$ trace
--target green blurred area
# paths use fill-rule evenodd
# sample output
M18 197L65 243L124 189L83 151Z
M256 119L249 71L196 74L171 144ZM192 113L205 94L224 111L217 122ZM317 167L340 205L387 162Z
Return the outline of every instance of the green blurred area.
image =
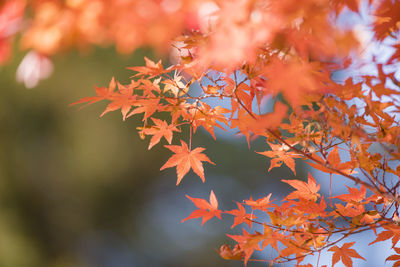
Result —
M72 52L54 58L55 71L49 79L42 81L35 89L27 89L15 82L15 71L24 54L16 54L12 62L0 69L0 261L0 266L50 266L54 267L91 266L243 266L241 262L223 261L215 251L221 244L229 241L225 234L230 232L231 218L223 222L213 220L201 228L199 219L181 224L181 220L189 215L195 207L184 195L207 198L211 188L215 191L224 209L235 207L232 200L239 201L248 197L280 190L278 178L290 178L289 169L282 168L283 173L275 172L266 175L267 158L253 153L267 149L264 140L257 140L249 150L244 138L214 140L206 133L199 131L194 140L195 145L207 148L206 153L217 165L205 165L206 183L202 183L193 173L187 176L179 187L175 187L176 177L174 168L160 172L160 168L171 154L160 145L148 151L148 138L144 141L140 139L136 129L140 124L140 118L131 118L123 123L120 112L112 112L99 119L107 103L98 103L81 110L68 106L82 97L94 95L93 85L107 86L112 76L125 83L131 74L125 67L144 64L144 55L154 58L149 50L141 50L130 56L118 55L111 49L97 49L87 54Z

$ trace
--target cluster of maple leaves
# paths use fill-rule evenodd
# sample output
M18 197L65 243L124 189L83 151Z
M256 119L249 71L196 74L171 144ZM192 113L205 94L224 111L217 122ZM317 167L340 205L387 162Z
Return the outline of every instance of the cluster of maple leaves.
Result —
M96 96L83 98L73 104L91 104L104 100L110 102L101 116L112 111L120 110L124 121L134 115L142 114L143 125L138 128L141 137L150 136L149 150L164 138L172 155L160 169L177 168L177 186L191 169L205 182L203 162L214 164L204 152L205 148L192 146L192 139L200 126L215 138L214 127L235 129L250 142L255 138L265 138L269 149L258 153L270 159L270 170L285 165L296 175L296 159L302 159L313 168L330 175L330 185L348 180L356 185L348 188L348 194L323 196L319 192L320 187L310 174L306 182L299 180L281 180L295 189L279 202L271 198L271 194L260 199L249 199L237 203L238 209L222 211L212 190L209 201L188 196L197 208L190 216L183 220L202 218L202 224L214 217L221 218L222 214L232 216L234 220L232 228L243 224L243 235L227 235L237 244L232 248L226 244L220 247L220 255L225 259L251 261L254 251L261 251L268 247L276 251L276 257L266 260L272 264L293 261L299 266L312 266L302 264L305 258L326 251L332 252L332 266L341 260L345 266L352 266L353 258L364 259L353 247L354 242L344 242L349 236L365 231L371 231L377 236L370 244L391 239L395 254L385 259L400 267L400 248L396 245L400 239L399 208L400 164L400 127L399 123L400 103L400 84L397 71L400 63L400 2L393 0L367 0L361 5L358 0L233 0L197 1L193 0L111 1L104 0L32 1L7 1L1 5L0 17L12 22L22 16L26 7L31 8L34 15L28 27L22 30L21 46L49 56L72 46L85 47L89 45L114 43L119 51L128 52L143 44L149 44L164 51L171 43L177 62L168 68L145 57L145 66L128 68L135 72L129 84L121 84L113 78L108 87L95 87ZM387 46L392 51L390 57L380 62L372 59L374 70L367 74L360 72L363 66L360 33L353 29L339 26L338 20L350 12L367 17L374 42ZM11 23L0 24L0 58L5 58L4 47L11 41ZM335 80L337 70L351 71L357 74L342 81ZM174 135L186 128L191 132L186 140L174 140ZM208 104L210 99L230 101L230 108ZM266 99L273 99L273 112L263 112ZM160 113L169 115L167 120Z
M400 108L398 101L399 92L387 88L374 77L374 86L366 93L360 84L347 80L345 84L338 84L328 93L315 92L307 94L306 98L317 99L296 108L288 115L288 105L277 100L273 113L259 114L263 97L274 95L266 90L262 92L247 83L248 77L239 81L236 72L229 75L210 69L200 78L189 80L177 73L190 73L187 65L175 65L165 69L160 62L155 63L146 58L146 66L130 68L138 73L130 84L123 85L112 80L108 88L96 88L96 96L84 98L73 104L92 103L102 100L110 101L103 114L120 109L124 120L135 114L143 114L143 126L138 128L141 137L150 136L149 150L163 138L171 144L174 132L180 132L182 127L189 127L191 134L187 143L181 139L179 145L164 145L174 153L160 169L176 167L178 185L191 168L205 182L203 162L214 163L203 153L206 148L190 146L192 137L200 125L215 138L213 126L235 128L249 140L256 136L266 137L270 150L258 153L272 159L269 170L284 164L295 173L295 158L304 158L311 167L334 176L338 175L349 179L361 187L348 187L349 193L337 196L330 195L328 203L318 192L320 187L309 174L307 183L300 180L282 180L296 189L277 204L271 199L271 195L257 200L249 199L237 204L239 209L225 211L219 210L216 195L211 191L209 203L204 199L188 197L198 208L187 219L202 218L203 224L209 219L226 214L234 217L232 228L244 223L251 229L253 224L262 225L265 232L243 230L243 235L227 235L238 243L233 249L226 245L221 246L220 253L224 259L243 259L246 264L256 250L264 250L268 245L276 250L279 255L270 263L296 260L299 267L306 256L320 253L324 248L332 252L333 265L340 260L347 266L352 266L352 258L364 259L351 247L354 243L346 243L339 247L338 243L350 235L371 229L376 233L377 228L382 227L387 230L379 234L373 243L392 238L394 247L400 237L395 231L399 228L397 211L400 200L397 195L399 183L393 184L393 178L400 175L400 168L393 169L393 163L398 165L400 127L392 115L393 110L383 111L388 107ZM208 98L231 99L231 109L216 106L212 107L203 102ZM377 142L388 149L384 154L368 152L369 147ZM196 83L201 90L200 96L192 96L188 86ZM381 96L390 97L394 103L382 103L380 99L373 100L372 93ZM169 122L153 117L162 111L171 115ZM366 103L362 108L345 103L356 98ZM350 161L342 162L339 149L349 157ZM270 221L256 219L268 216ZM359 170L364 176L354 176ZM392 260L399 256L394 255L387 259ZM367 189L371 192L367 197ZM372 119L367 120L369 114Z
M2 0L0 4L0 67L8 63L13 53L13 43L18 42L17 47L25 51L29 51L21 62L17 75L17 80L24 83L26 87L31 88L36 86L40 80L48 78L54 69L50 57L75 48L81 51L88 51L93 46L103 46L115 45L118 52L124 54L130 53L139 47L149 45L161 53L165 53L170 50L172 39L187 29L200 29L204 23L204 14L211 12L204 5L204 1L194 0Z
M197 11L202 1L184 0L144 0L130 1L118 0L114 1L108 0L7 0L0 2L0 64L5 62L11 51L11 42L17 33L21 33L22 37L19 42L22 49L31 49L42 55L50 56L74 47L87 50L91 45L100 45L115 44L119 52L130 53L140 46L149 45L161 50L166 50L171 40L187 28L198 28L200 23Z

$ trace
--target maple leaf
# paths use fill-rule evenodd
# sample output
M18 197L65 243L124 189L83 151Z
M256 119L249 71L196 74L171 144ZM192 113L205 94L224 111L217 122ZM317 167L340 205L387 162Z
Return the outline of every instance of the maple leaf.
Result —
M335 246L331 247L328 251L330 251L334 252L333 256L332 257L332 266L333 266L341 260L346 267L352 267L353 263L351 258L357 258L365 260L365 258L364 258L357 253L356 250L349 248L355 244L355 242L350 242L352 243L346 243L341 247Z
M194 211L186 218L181 221L182 223L190 219L193 219L202 217L202 224L203 226L205 222L209 220L215 216L221 219L221 212L218 208L218 202L214 193L211 189L210 195L209 202L203 199L199 198L193 198L187 195L185 196L188 198L195 204L198 209Z
M296 189L297 190L289 194L286 198L287 199L304 199L309 200L316 201L319 196L320 198L320 194L316 193L320 190L320 185L317 185L313 177L309 173L308 178L308 182L306 183L302 181L298 180L281 180L286 183L287 183Z
M251 196L250 199L244 201L246 205L250 206L252 209L256 209L264 211L268 211L268 207L269 209L271 206L270 202L274 201L272 200L270 200L271 194L271 192L267 197L259 198L261 199L253 200Z
M255 250L261 250L259 242L260 243L263 239L263 235L257 232L254 233L256 234L250 234L244 229L242 229L243 233L243 235L228 235L230 234L226 235L231 238L237 242L244 253L245 257L244 261L246 266L248 261Z
M121 95L115 95L113 98L112 102L108 104L106 108L100 116L101 117L105 115L106 113L120 109L123 117L124 122L128 116L127 115L128 113L131 109L132 105L134 105L138 102L136 102L136 97L138 96L125 97Z
M308 243L310 238L307 236L298 234L294 234L294 239L290 239L287 237L280 241L287 247L282 250L279 251L279 257L287 257L291 255L295 254L295 258L299 260L296 262L300 263L304 258L303 256L305 252L309 249L309 245L306 244Z
M363 200L365 200L366 190L365 186L361 186L361 187L359 190L355 188L352 188L346 185L344 185L348 188L349 194L344 194L337 196L333 197L336 198L337 198L345 202L357 204Z
M332 150L327 157L326 164L328 165L326 166L319 164L321 163L309 162L305 162L314 168L327 173L337 173L334 170L339 170L343 173L348 174L353 174L357 172L354 170L356 163L352 161L341 163L340 154L339 156L338 148L335 146ZM314 158L320 162L325 162L322 158L316 155L313 155L313 159ZM327 166L333 167L334 171L333 169L328 168Z
M137 72L138 72L135 76L141 76L145 75L154 76L162 74L165 71L161 63L161 60L160 60L156 63L146 57L144 57L146 65L145 67L141 66L131 67L126 68Z
M296 211L300 211L302 213L308 213L308 218L311 219L317 217L322 217L326 216L326 211L325 213L326 205L326 204L322 196L321 199L320 203L314 202L313 200L311 201L307 199L302 198L301 197L299 202L292 201L288 202L295 205L295 209Z
M228 113L230 110L223 108L219 106L212 108L208 105L202 102L201 106L191 110L190 112L193 116L192 122L194 133L197 129L200 125L201 126L210 133L215 141L216 139L213 126L216 126L223 130L226 129L219 124L218 125L218 121L228 125L226 117L222 114Z
M220 248L220 249L219 253L222 258L229 260L239 260L243 258L244 254L242 250L241 249L239 244L236 244L232 250L228 245L222 245Z
M133 93L134 88L136 88L140 83L141 82L136 82L132 80L132 82L131 83L127 85L123 85L118 82L117 81L118 89L118 93L116 93L108 99L112 101L108 106L107 106L105 110L100 116L101 117L108 112L116 110L121 109L121 111L124 122L127 117L128 112L130 111L132 106L137 105L137 95L132 95Z
M70 106L87 102L87 105L89 105L102 100L111 98L115 93L114 92L114 91L116 87L116 82L114 78L115 77L113 77L110 82L108 88L102 87L95 87L96 96L90 97L85 97L75 102L70 104Z
M277 57L272 57L270 63L264 69L264 74L267 78L266 84L268 89L275 94L282 92L283 96L287 99L294 108L297 108L300 104L304 102L303 98L308 95L306 93L314 90L324 90L324 85L323 87L319 78L318 80L316 74L321 75L322 73L317 71L318 63L312 63L304 61L286 61L282 60ZM296 82L293 81L294 78Z
M71 104L70 105L85 103L87 102L87 105L106 99L112 101L107 106L100 116L101 117L105 115L106 113L120 109L124 120L128 117L127 115L130 110L132 106L137 104L137 95L132 95L134 88L141 83L133 81L127 85L123 85L115 81L114 76L110 82L110 83L108 88L102 87L95 87L95 89L97 96L83 98L78 101ZM118 91L115 90L118 84Z
M268 143L272 150L271 151L257 152L259 154L272 158L270 168L269 167L268 171L276 167L280 167L284 162L292 171L296 176L295 166L295 162L294 158L299 158L300 156L295 154L294 152L288 152L285 145L273 144L268 142Z
M141 100L136 102L135 105L139 106L138 107L134 109L128 114L127 113L126 118L128 118L136 114L144 113L143 117L143 121L144 121L156 112L160 107L159 105L160 99L147 99L145 100Z
M278 241L279 241L282 239L284 239L284 235L283 235L277 231L273 231L271 227L265 226L264 227L264 231L263 235L262 246L261 244L262 249L269 245L277 251L279 251L278 245Z
M365 211L365 209L363 205L353 205L348 203L345 207L341 204L335 204L335 207L336 211L331 211L333 212L329 215L336 217L344 216L354 218L358 216L361 216Z
M256 219L257 217L252 214L246 214L246 211L244 207L239 203L237 203L238 209L235 209L230 211L226 211L227 214L230 214L235 216L233 225L230 227L233 228L242 223L246 223L250 228L252 225L252 220Z
M164 89L164 93L170 91L175 97L183 95L188 92L188 87L181 81L182 77L183 76L179 76L175 75L173 80L165 80L163 83L165 84Z
M351 10L355 12L358 12L359 4L359 0L336 0L334 4L336 5L336 13L340 13L341 10L346 6Z
M232 112L239 107L239 103L236 102L239 101L249 110L253 109L252 108L252 102L254 97L253 97L244 91L250 91L250 87L247 84L243 83L240 84L240 85L236 87L235 92L236 100L235 98L231 98L232 100L231 104L232 106Z
M388 261L396 261L393 265L393 267L399 267L400 265L400 248L393 247L395 248L392 248L396 251L397 255L395 254L392 255L386 258L385 262Z
M173 124L169 125L166 121L159 120L161 119L152 118L152 120L155 124L156 125L149 127L151 128L144 128L141 132L146 135L153 135L150 141L148 149L150 150L153 146L160 142L161 138L164 137L167 141L170 145L171 144L173 136L173 131L181 132L180 131L180 130L176 128Z
M382 41L388 36L399 30L400 26L399 24L400 18L400 7L397 1L388 0L379 1L379 5L375 12L375 20L373 24L375 37L377 40Z
M206 148L198 147L193 150L189 149L188 145L181 139L181 146L173 145L166 145L164 146L176 154L171 156L167 162L162 166L160 170L172 167L177 166L177 184L178 186L182 179L189 171L192 168L195 173L200 177L203 182L205 181L204 172L202 161L206 161L210 163L215 165L205 154L201 153Z
M400 226L394 225L383 225L382 227L386 230L381 232L380 232L377 237L374 241L368 244L369 245L371 245L375 243L384 241L390 239L392 239L392 248L396 246L400 239Z
M231 119L231 129L235 129L237 126L239 129L240 133L244 135L246 138L249 148L250 146L250 138L251 130L250 125L253 124L254 118L252 118L250 114L246 111L243 109L239 109L237 115L237 119Z
M282 124L282 120L286 118L287 114L288 107L284 104L280 102L276 102L274 106L274 111L269 113L263 114L259 116L256 116L256 119L252 121L249 126L253 132L260 135L265 132L266 129L275 129Z

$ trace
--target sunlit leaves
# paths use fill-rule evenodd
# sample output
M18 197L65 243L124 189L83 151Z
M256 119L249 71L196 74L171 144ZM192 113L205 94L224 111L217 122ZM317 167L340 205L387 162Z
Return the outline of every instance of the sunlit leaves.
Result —
M111 79L113 80L111 80L108 88L102 87L95 87L96 96L90 97L85 97L71 104L72 105L85 103L89 104L93 104L94 103L105 99L109 99L114 95L114 91L116 87L116 83L114 78Z
M374 27L375 38L382 41L388 36L392 36L400 30L400 5L396 1L388 0L379 1L378 7L375 12L375 16Z
M295 158L299 158L299 155L296 154L292 152L287 151L288 147L285 145L278 145L270 143L268 143L272 150L263 152L256 152L270 158L272 158L271 161L270 168L267 170L269 171L274 168L279 167L284 163L284 164L292 170L294 174L296 174L295 167Z
M397 254L390 255L392 256L387 257L385 261L395 261L393 265L393 267L397 267L400 266L400 248L394 247L394 249L396 253Z
M235 246L232 250L229 246L225 244L220 247L219 253L221 257L227 260L239 260L243 258L243 252L240 248L239 244L235 245Z
M140 66L132 67L128 67L128 69L132 70L137 72L138 73L134 76L142 76L146 75L151 76L156 76L162 74L164 71L164 69L162 65L161 60L156 63L145 57L146 66Z
M202 153L206 148L199 147L192 150L185 142L181 140L181 146L173 145L166 145L165 147L175 153L175 154L170 157L166 163L162 166L160 170L167 168L174 167L176 166L177 170L177 186L183 178L189 171L191 169L200 177L203 182L205 181L203 164L201 163L204 161L214 164L206 155Z
M368 245L383 241L390 239L392 240L392 247L395 247L399 241L400 239L400 226L396 225L385 225L383 226L384 230L378 234L376 239Z
M142 129L141 133L145 135L152 135L148 149L149 148L150 149L155 145L160 142L161 138L164 137L167 141L170 145L171 144L173 136L173 131L175 131L179 132L179 128L178 130L174 125L168 125L166 121L164 121L154 118L152 118L153 123L156 125Z
M207 221L215 216L221 219L221 212L218 208L218 202L216 197L213 191L211 189L210 197L208 203L206 200L198 198L193 198L187 195L185 196L188 198L195 204L198 209L194 211L186 218L181 221L183 222L187 221L186 220L198 218L202 217L202 225Z
M248 200L246 200L244 201L246 205L250 206L253 210L258 209L264 211L271 207L272 201L271 199L270 201L271 196L271 192L267 197L259 198L261 199L254 200L251 198Z
M333 256L332 257L332 266L333 266L341 260L346 267L352 267L353 263L352 258L356 258L366 260L356 252L356 250L349 248L355 244L355 242L350 242L352 243L346 243L341 247L335 246L331 247L328 251L334 252Z
M243 230L243 235L228 235L228 238L229 237L236 241L239 245L241 249L244 253L244 258L245 266L255 250L261 250L260 243L263 239L263 235L257 232L254 234L249 234L244 228Z
M198 7L202 14L188 24L197 24L195 31L188 31L174 40L174 65L165 66L160 62L145 58L145 66L130 67L135 73L130 83L124 85L112 79L109 87L95 88L96 96L84 98L75 103L90 104L103 100L109 101L102 115L115 110L121 110L123 120L138 114L144 124L138 128L141 137L150 136L149 150L165 138L168 144L164 146L174 153L160 169L176 167L177 186L191 169L205 182L203 162L213 163L204 153L204 147L191 148L199 129L204 129L217 141L215 127L225 130L234 130L246 139L250 148L254 139L262 137L271 148L258 153L270 159L268 171L286 165L297 177L290 179L281 176L282 181L290 185L290 192L279 201L271 200L271 194L257 199L250 198L237 203L237 208L223 211L219 209L217 200L212 190L209 201L187 196L199 208L184 220L202 218L202 224L214 217L221 218L222 213L233 218L232 228L242 227L242 234L227 235L237 243L232 249L227 244L221 247L219 253L224 259L243 260L245 264L251 261L254 253L268 247L274 250L277 256L268 260L270 264L296 261L297 266L309 266L301 263L309 255L332 252L332 265L342 262L347 267L352 266L354 258L363 259L352 247L355 243L338 244L344 239L358 232L373 230L377 236L370 244L391 240L394 248L400 239L398 208L400 203L399 190L400 129L398 115L400 110L397 66L400 46L391 41L394 52L386 62L373 59L370 63L376 67L376 73L364 74L364 70L358 66L360 43L356 36L358 31L343 29L336 21L345 10L359 13L360 0L318 1L314 0L262 1L233 0L228 3L221 1L210 2L182 1L182 8L170 13L178 16L187 9ZM387 0L377 2L372 0L365 4L374 16L370 25L376 40L381 41L395 37L399 30L399 4L395 1ZM313 177L310 173L306 182L296 159L304 160L309 166L326 174ZM335 186L347 182L348 193L333 194ZM329 179L329 196L325 196L320 184L323 179ZM386 261L400 262L397 254L388 257ZM339 71L357 75L342 79ZM172 21L161 15L165 23L160 29ZM164 39L164 35L153 34L154 38Z
M239 203L237 203L238 209L230 210L231 211L226 211L226 213L235 216L234 221L234 222L231 228L233 228L238 225L244 223L246 223L250 228L252 225L252 220L257 218L255 216L251 214L247 214L245 208Z
M289 199L302 199L311 200L315 201L320 195L316 192L318 192L321 186L317 185L313 177L309 174L307 183L297 180L281 180L286 183L287 183L296 189L297 190L289 194L286 198Z

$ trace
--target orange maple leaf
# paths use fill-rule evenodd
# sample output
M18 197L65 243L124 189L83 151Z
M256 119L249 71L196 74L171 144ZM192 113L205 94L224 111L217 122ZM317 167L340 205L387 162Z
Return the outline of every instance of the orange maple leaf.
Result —
M366 193L366 187L362 185L360 189L350 187L346 185L344 185L348 188L349 194L344 194L333 197L333 198L337 198L345 202L357 204L366 199L365 197Z
M236 244L232 250L228 245L222 245L220 248L219 253L221 257L227 260L239 260L243 258L244 254L242 250L241 249L239 244Z
M159 103L160 101L160 99L147 99L139 101L136 104L138 107L133 110L128 114L127 113L126 118L128 118L136 114L144 113L143 120L144 121L156 112L160 107Z
M171 144L173 136L173 131L181 132L180 131L180 130L176 128L173 124L169 125L166 121L159 120L161 119L152 118L152 121L156 124L150 128L146 128L142 130L142 133L146 135L153 135L150 141L148 149L150 150L153 146L160 142L161 138L164 137L167 141L170 145Z
M341 161L339 153L338 148L335 146L332 150L327 157L326 164L326 165L331 167L334 169L341 171L342 173L349 174L357 173L354 169L356 164L352 161L341 163ZM312 162L305 162L314 168L327 173L336 173L335 171L325 166L318 163ZM317 155L313 155L313 158L317 159L320 162L324 162L326 161Z
M249 126L254 133L257 134L262 135L265 131L267 129L275 129L281 125L282 124L282 120L286 118L288 109L287 105L284 104L278 101L276 101L274 106L274 110L271 112L257 116L255 120L250 121Z
M374 30L375 37L378 41L382 41L388 36L399 30L400 12L400 7L397 1L387 0L383 0L385 1L380 1L378 6L375 11L374 17L375 17L373 25L374 27L373 32Z
M335 8L336 9L336 13L339 14L342 9L346 6L352 11L357 12L358 12L360 1L358 0L338 0L334 2Z
M181 221L182 223L190 219L193 219L202 217L202 224L203 226L205 222L209 220L215 216L221 219L221 212L218 208L218 202L214 193L211 189L210 195L209 202L203 199L199 198L193 198L187 195L185 196L188 198L195 204L198 209L194 211L186 218Z
M376 239L372 242L367 245L371 245L375 243L384 241L390 239L392 239L392 248L394 248L396 246L400 239L400 227L396 225L383 225L383 228L387 231L383 231L379 233Z
M228 235L230 234L226 235L231 238L237 242L244 253L244 262L246 267L248 261L255 250L261 251L260 244L259 244L264 238L264 236L257 232L254 233L256 234L252 234L248 233L245 229L242 229L243 233L243 235Z
M214 130L214 126L218 127L223 130L226 129L217 122L222 122L223 124L228 125L228 121L223 114L230 112L228 109L223 108L219 106L212 108L208 105L204 103L200 104L196 109L192 109L191 112L193 115L192 123L193 127L193 131L195 132L199 126L203 126L205 130L209 132L216 141Z
M321 80L323 73L318 71L319 69L318 63L314 62L315 63L299 60L291 60L291 61L279 59L278 57L271 57L270 63L264 68L263 73L267 77L266 87L275 94L281 92L287 101L295 108L296 108L303 103L303 98L311 91L324 90Z
M356 252L356 250L349 248L355 244L355 242L350 242L352 243L345 243L341 248L337 246L335 246L331 247L328 251L330 251L334 252L333 256L332 257L332 266L333 266L341 260L346 267L352 267L353 263L351 258L357 258L365 260L365 259Z
M400 248L398 248L394 247L394 251L395 250L397 254L398 255L394 254L386 258L385 262L388 261L396 261L393 265L393 267L399 267L400 265Z
M146 64L146 66L142 66L130 67L126 68L137 72L138 72L135 76L144 76L142 75L156 76L161 74L165 72L160 59L157 63L156 63L146 57L144 57Z
M182 179L189 171L192 168L195 173L200 177L203 182L205 181L204 172L202 161L206 161L210 163L215 165L205 154L201 153L206 148L198 147L193 150L189 149L188 145L183 141L181 139L181 146L175 145L166 145L164 146L176 154L172 156L169 159L160 169L161 170L172 167L177 166L177 186L181 181Z
M85 97L75 102L70 104L70 106L78 104L87 103L87 105L89 105L102 100L110 98L114 95L114 91L116 87L116 82L114 78L115 77L113 77L110 82L108 88L104 87L95 87L96 96L90 97Z
M256 209L264 211L268 211L269 210L267 209L271 207L271 202L274 200L270 200L271 194L271 192L267 197L259 198L261 199L253 200L251 196L250 199L244 201L246 205L250 206L252 209Z
M296 176L295 166L295 162L294 158L298 158L301 157L295 154L296 153L286 151L285 146L286 145L273 144L268 142L268 143L272 150L271 151L257 152L257 153L265 156L271 158L270 169L269 167L268 171L276 167L280 167L284 162L292 171Z
M103 112L100 116L101 117L107 113L113 111L120 109L124 120L128 117L127 113L131 110L132 106L137 105L137 95L132 95L134 90L140 83L132 81L130 85L123 85L115 81L114 76L110 82L110 83L108 88L102 87L95 87L95 89L97 96L83 98L78 101L69 105L72 105L86 103L89 105L102 100L107 100L111 101ZM117 87L118 84L118 91L114 91Z
M309 200L316 201L320 194L316 193L320 190L320 185L317 185L313 177L309 173L308 178L308 183L298 180L281 180L286 183L287 183L293 187L297 190L289 194L286 198L289 199L304 199Z
M230 211L226 211L226 213L230 214L235 216L233 226L232 224L231 229L240 224L245 223L251 228L252 224L252 220L256 219L257 217L252 214L246 214L246 211L244 207L239 203L237 203L238 209L235 209Z

